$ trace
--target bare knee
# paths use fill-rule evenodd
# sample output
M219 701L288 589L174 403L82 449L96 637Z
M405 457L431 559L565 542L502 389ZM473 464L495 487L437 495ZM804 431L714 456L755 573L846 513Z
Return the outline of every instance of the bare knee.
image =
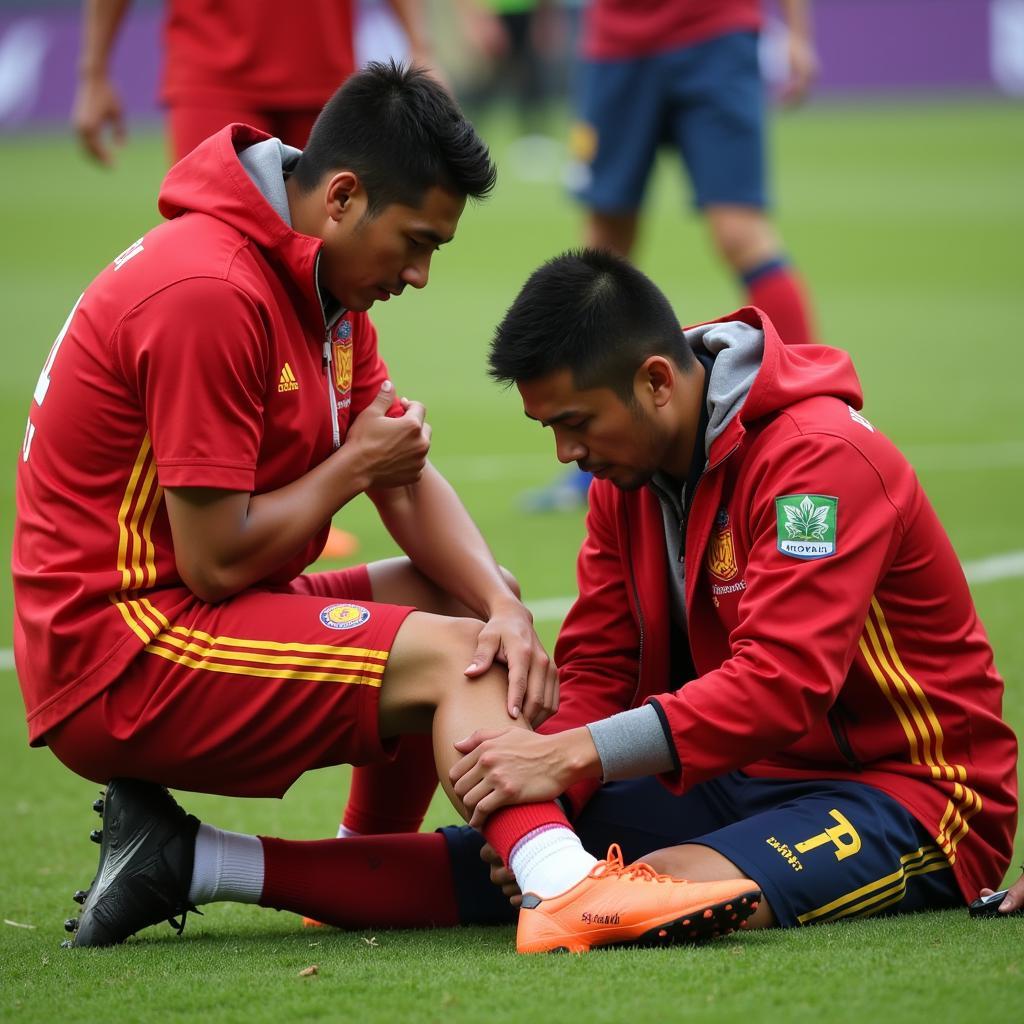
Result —
M394 640L382 681L379 708L380 735L387 736L427 731L434 712L443 702L459 696L461 690L471 687L478 695L494 689L494 700L503 707L507 678L502 670L496 669L479 678L469 679L464 672L473 660L482 623L475 619L413 612L405 620Z
M516 578L508 569L503 566L499 566L500 571L506 584L518 600L522 599L521 587Z
M660 873L697 882L707 882L747 878L746 874L735 864L716 850L693 842L652 852L641 859ZM757 909L749 920L747 928L773 927L777 922L774 913L763 895Z

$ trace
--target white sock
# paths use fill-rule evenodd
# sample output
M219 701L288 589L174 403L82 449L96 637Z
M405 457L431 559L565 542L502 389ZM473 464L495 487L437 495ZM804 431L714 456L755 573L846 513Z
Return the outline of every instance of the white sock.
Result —
M364 834L348 828L342 823L340 823L337 832L337 838L341 839L359 837Z
M190 902L197 906L216 901L227 901L256 904L262 893L264 878L264 858L262 844L257 837L218 829L203 822L197 832L192 879L188 896Z
M543 826L522 838L511 851L509 865L523 893L531 892L542 898L553 897L569 890L589 874L597 860L584 850L576 833L562 826Z

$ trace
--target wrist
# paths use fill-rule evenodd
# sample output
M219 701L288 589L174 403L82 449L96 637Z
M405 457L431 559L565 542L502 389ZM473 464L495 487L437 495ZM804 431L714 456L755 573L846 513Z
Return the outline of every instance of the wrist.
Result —
M602 775L602 763L596 746L589 730L585 727L579 727L555 735L562 745L566 761L567 778L564 783L566 787L587 779L600 779Z
M521 600L501 581L500 587L483 599L484 611L489 619L505 612L512 613L524 613L532 620L532 616Z
M331 456L334 462L344 467L343 474L339 474L339 478L343 481L345 489L359 495L372 489L374 481L370 468L370 461L361 445L348 441Z
M105 81L108 77L107 63L103 61L90 59L81 61L77 68L77 72L79 80L85 82L100 82Z

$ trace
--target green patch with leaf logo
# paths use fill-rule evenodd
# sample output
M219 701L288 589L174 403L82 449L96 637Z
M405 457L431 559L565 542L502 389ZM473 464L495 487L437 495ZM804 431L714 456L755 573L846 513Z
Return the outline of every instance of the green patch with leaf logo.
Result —
M796 494L777 497L775 501L777 522L778 550L782 553L798 559L817 559L834 555L837 547L837 521L838 497L812 494Z

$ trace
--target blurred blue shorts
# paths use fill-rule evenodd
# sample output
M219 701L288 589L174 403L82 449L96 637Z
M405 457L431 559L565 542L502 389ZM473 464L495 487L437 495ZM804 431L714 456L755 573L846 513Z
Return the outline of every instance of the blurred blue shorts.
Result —
M766 204L764 139L765 99L758 58L758 36L753 32L727 34L704 42L640 58L621 60L581 60L577 90L577 122L571 131L570 147L575 162L570 179L574 194L591 209L607 213L628 213L639 209L658 148L666 144L677 148L688 170L697 208L721 202L763 208Z

